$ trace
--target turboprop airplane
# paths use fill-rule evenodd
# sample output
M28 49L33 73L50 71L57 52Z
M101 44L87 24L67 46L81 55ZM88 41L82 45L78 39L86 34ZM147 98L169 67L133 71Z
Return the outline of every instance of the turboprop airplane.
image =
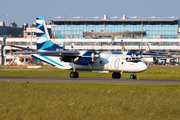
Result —
M16 54L31 54L34 58L52 65L58 68L63 69L72 70L71 74L70 72L70 77L73 78L78 78L80 74L76 71L83 71L102 72L113 72L112 74L112 78L121 78L121 74L124 72L125 73L135 73L130 75L130 78L135 79L136 79L136 73L145 71L147 68L146 64L143 62L137 57L121 54L112 54L112 52L108 51L96 51L92 50L84 51L69 51L51 41L46 27L44 18L41 16L36 18L36 32L37 38L36 43L37 45L37 49L34 49L17 46L13 45L9 45L9 46L18 48L31 51L32 52L13 53Z
M153 52L155 53L149 52L142 52L142 50L140 48L140 44L138 44L139 48L139 50L125 51L125 47L123 41L124 40L121 40L121 44L122 50L121 54L123 54L133 56L139 57L139 59L140 59L145 63L147 64L155 62L157 59L158 58L154 56L172 57L171 56L173 55L169 54L161 54L157 53ZM149 50L150 52L150 48L149 46Z

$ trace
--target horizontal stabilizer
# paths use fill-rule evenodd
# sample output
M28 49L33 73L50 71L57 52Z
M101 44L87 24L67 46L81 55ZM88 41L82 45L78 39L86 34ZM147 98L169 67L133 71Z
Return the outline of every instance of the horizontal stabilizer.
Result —
M8 45L8 46L18 48L24 50L33 51L37 51L37 49L35 49L24 47L12 45Z

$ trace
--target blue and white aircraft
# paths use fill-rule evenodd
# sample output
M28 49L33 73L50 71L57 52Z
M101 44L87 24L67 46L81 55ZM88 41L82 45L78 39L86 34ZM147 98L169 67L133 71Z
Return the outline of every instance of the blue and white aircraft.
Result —
M63 69L72 70L71 74L70 72L70 77L73 78L78 78L79 76L78 72L76 71L82 71L103 72L113 72L112 77L113 78L121 78L121 74L124 72L125 73L135 73L130 75L130 78L135 79L136 79L136 73L145 71L147 68L146 64L143 62L137 57L121 54L115 54L109 51L95 51L91 50L85 51L69 51L51 41L46 27L44 18L41 16L36 18L36 29L37 41L36 39L37 45L37 49L32 49L19 46L11 45L9 46L22 49L31 51L32 52L16 53L14 54L30 54L35 58L42 61L52 65L58 68Z

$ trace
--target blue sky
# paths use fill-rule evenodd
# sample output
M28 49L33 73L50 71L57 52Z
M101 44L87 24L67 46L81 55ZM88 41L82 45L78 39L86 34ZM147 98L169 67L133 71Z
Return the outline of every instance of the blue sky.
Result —
M180 17L180 0L167 0L169 1L161 0L2 0L0 6L0 21L4 21L7 26L7 15L9 15L8 19L9 23L16 22L20 28L21 27L23 23L28 23L30 26L34 21L35 23L35 18L38 16L43 16L45 19L47 23L49 23L48 19L58 16L65 16L70 17L71 15L78 16L92 17L93 16L101 16L106 15L110 17L113 16L119 16L126 15L127 17L131 17L136 15L141 17L158 16L162 17L175 16Z

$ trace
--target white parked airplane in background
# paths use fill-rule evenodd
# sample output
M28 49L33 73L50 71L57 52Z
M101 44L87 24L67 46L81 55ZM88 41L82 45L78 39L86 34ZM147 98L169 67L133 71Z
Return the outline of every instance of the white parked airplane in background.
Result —
M36 26L37 26L36 30L37 40L36 39L37 45L37 49L32 49L13 45L9 45L9 46L18 48L31 51L32 52L16 53L14 54L32 54L32 57L52 65L58 68L63 69L72 70L71 74L70 72L70 77L73 78L78 78L79 76L78 72L76 71L80 71L109 72L113 72L112 77L113 78L121 78L121 74L124 72L131 73L135 73L130 75L130 78L135 79L136 79L136 73L145 71L147 68L146 64L143 62L137 57L121 54L115 54L109 51L95 51L91 50L85 51L69 51L64 49L64 47L60 47L60 46L51 41L46 27L44 18L41 16L36 18Z
M128 51L124 51L125 49L125 47L122 39L121 44L122 48L122 52L119 53L122 54L133 56L138 57L140 58L138 59L140 59L145 63L147 64L155 62L157 59L158 58L154 56L158 56L161 57L159 56L163 57L161 56L166 57L171 57L171 54L166 54L168 53L164 54L161 54L153 52L154 53L150 52L150 46L149 48L149 52L141 52L144 50L140 49L140 44L137 46L139 46L139 50Z

